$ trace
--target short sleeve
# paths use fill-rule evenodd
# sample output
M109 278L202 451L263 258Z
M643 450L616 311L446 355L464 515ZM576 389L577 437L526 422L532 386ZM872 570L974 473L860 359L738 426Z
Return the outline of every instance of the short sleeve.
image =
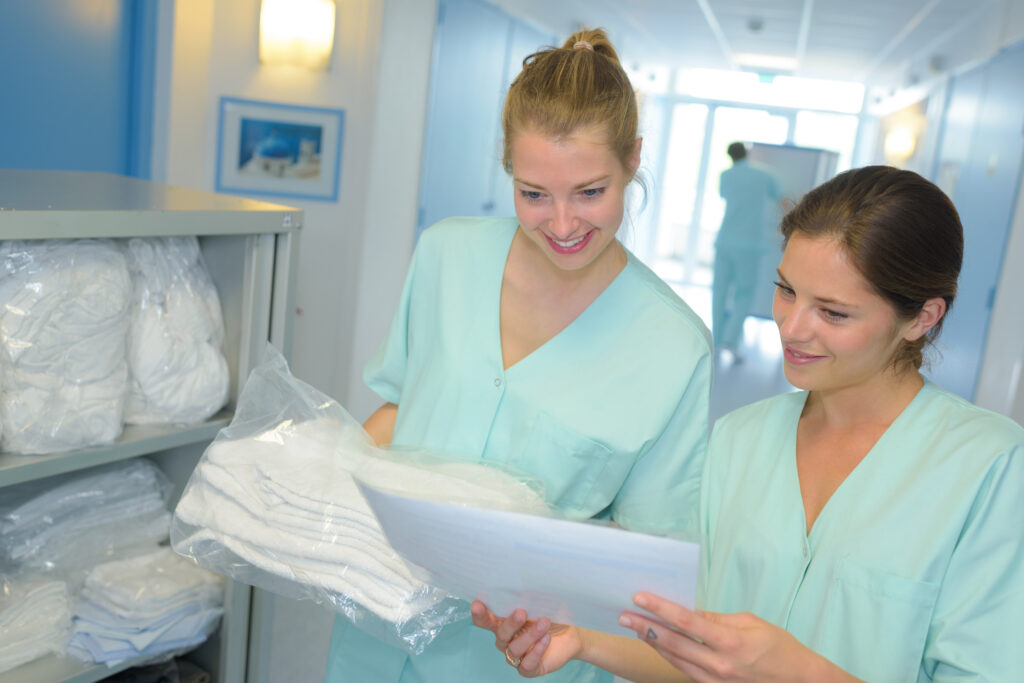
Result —
M612 504L612 517L624 527L643 532L668 534L690 541L699 541L698 518L701 478L707 446L709 403L712 366L710 354L703 345L694 344L703 349L696 357L692 373L678 403L664 429L639 456Z
M924 652L922 670L933 681L969 680L1000 681L1018 680L1024 668L1024 650L1009 634L1020 633L1024 610L1024 460L1024 444L1018 444L998 458L984 481L958 540L939 593Z
M392 320L388 334L364 368L363 374L364 382L386 402L398 404L400 399L408 366L409 332L411 301L415 285L418 248L414 253L406 278L398 306Z

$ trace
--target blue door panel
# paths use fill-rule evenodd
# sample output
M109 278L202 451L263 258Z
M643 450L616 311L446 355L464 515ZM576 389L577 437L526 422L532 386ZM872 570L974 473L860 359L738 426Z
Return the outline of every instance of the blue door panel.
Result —
M426 133L423 170L420 187L420 218L418 231L445 217L456 215L480 215L488 213L493 168L500 163L500 149L495 137L502 101L502 83L505 67L506 47L510 18L492 6L473 0L443 0L440 4Z
M956 79L949 107L940 159L942 163L960 163L960 169L953 197L964 227L965 251L957 299L944 325L939 345L941 357L929 374L940 385L969 399L973 399L988 329L992 295L998 282L1024 161L1024 88L1020 88L1020 74L1024 72L1024 44L1001 53L985 65Z
M136 55L152 53L152 34L139 34L141 0L0 0L0 92L4 93L0 110L0 166L12 168L49 168L147 174L148 154L138 155L139 146L148 151L150 130L140 124L139 113L149 117L152 94L152 62L140 64ZM148 31L155 31L152 12L148 12Z

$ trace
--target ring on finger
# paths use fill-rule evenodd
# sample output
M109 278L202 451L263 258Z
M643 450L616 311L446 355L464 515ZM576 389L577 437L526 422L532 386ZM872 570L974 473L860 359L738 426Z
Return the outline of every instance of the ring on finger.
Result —
M521 657L512 657L509 651L507 646L504 651L506 662L513 667L518 668L521 661Z

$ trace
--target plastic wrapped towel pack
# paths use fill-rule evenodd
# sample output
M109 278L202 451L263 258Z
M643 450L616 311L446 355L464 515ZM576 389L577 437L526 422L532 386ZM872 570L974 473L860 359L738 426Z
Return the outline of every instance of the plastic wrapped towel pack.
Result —
M126 342L130 317L131 283L125 258L117 244L107 240L0 241L0 386L0 420L3 424L2 450L26 453L47 453L112 442L121 434L127 378Z
M134 288L128 349L130 387L124 411L125 423L192 423L207 419L226 403L229 387L229 370L223 353L224 327L218 292L202 258L197 237L175 238L134 238L126 241L126 254Z
M446 624L469 617L468 604L418 580L390 545L352 477L413 497L541 515L552 515L539 482L451 454L378 448L365 431L339 404L291 376L281 355L268 346L267 358L252 372L241 393L233 422L218 434L198 463L173 514L171 544L177 552L195 559L199 565L235 579L291 598L310 599L334 609L371 635L414 654L421 653Z
M46 655L63 652L70 634L71 616L71 601L67 585L62 581L20 577L0 578L0 673L4 672Z
M128 549L152 545L168 538L171 516L167 501L172 487L165 475L150 461L139 458L6 487L0 507L0 563L9 569L32 569L69 574L81 571Z
M72 635L68 652L82 660L112 664L140 657L162 659L199 645L214 631L223 613L223 578L196 566L192 561L177 554L167 547L159 547L140 554L97 565L88 573L73 612Z

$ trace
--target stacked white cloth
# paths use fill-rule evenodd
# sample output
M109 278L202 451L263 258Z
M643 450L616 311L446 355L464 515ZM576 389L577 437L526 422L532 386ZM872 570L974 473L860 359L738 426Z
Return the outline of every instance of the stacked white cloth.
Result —
M0 583L0 673L9 670L48 654L63 652L68 639L71 620L71 605L66 584L61 581L48 581L28 579Z
M223 612L223 578L195 566L166 546L144 554L98 565L88 575L83 586L81 598L74 608L73 634L68 649L69 653L83 660L112 664L128 659L187 649L202 643L216 627Z
M438 600L436 592L415 578L389 544L351 474L399 494L541 514L549 510L540 495L526 483L485 465L465 462L427 468L390 456L373 446L364 432L357 434L335 422L323 419L284 425L245 439L215 441L205 452L176 508L171 541L178 552L195 557L203 566L230 571L234 578L274 590L276 583L263 581L260 571L305 586L315 599L345 609L354 601L388 622L402 625ZM227 558L216 556L226 550Z
M6 564L34 568L72 570L90 566L128 548L144 544L152 545L167 538L171 516L167 503L170 485L165 476L153 463L145 459L134 459L10 487L4 490L3 507L0 511L0 557Z
M40 453L73 449L113 441L121 432L127 377L126 343L130 317L131 283L124 255L114 242L100 240L0 241L0 385L0 420L4 424L1 447L9 452Z
M125 421L129 423L189 423L201 421L212 415L226 403L229 387L228 365L222 351L224 327L218 292L202 258L197 237L135 239L127 240L126 249L134 290L128 352L130 371L130 390L125 408Z

